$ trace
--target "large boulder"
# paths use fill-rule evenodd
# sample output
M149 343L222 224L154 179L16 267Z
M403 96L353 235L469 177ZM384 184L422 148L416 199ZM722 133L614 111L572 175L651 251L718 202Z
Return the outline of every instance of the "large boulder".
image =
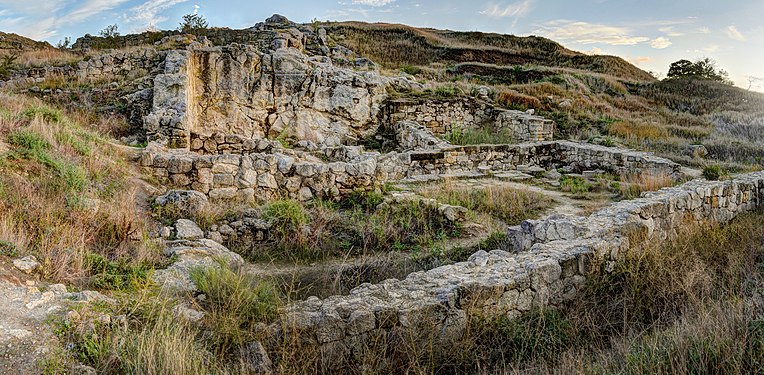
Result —
M191 292L196 291L196 287L191 278L191 273L194 269L225 266L234 267L241 267L245 263L243 258L217 242L207 239L198 240L180 240L168 242L164 252L165 256L176 258L176 262L166 269L158 270L153 273L152 280L165 290L176 292Z

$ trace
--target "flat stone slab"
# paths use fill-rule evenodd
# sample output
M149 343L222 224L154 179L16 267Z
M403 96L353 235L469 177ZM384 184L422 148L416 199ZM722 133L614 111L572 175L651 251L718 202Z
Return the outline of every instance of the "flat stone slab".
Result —
M504 173L494 174L493 177L499 180L506 181L525 181L530 180L534 178L533 176L522 172L506 172Z

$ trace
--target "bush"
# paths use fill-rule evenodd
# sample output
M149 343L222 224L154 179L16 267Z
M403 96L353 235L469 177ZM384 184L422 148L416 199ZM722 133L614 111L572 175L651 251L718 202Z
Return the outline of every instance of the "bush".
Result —
M587 181L580 177L565 175L559 178L560 187L563 191L568 192L575 194L581 194L589 192L593 186Z
M422 69L419 67L407 65L400 67L400 71L407 74L412 75L416 75L421 73Z
M702 174L703 177L711 181L715 181L721 179L725 174L721 167L717 165L712 165L704 168Z
M85 266L89 271L91 275L91 279L90 284L97 288L113 290L136 290L145 287L148 283L149 274L151 267L144 264L132 264L126 261L110 261L101 255L93 253L88 253L85 259Z

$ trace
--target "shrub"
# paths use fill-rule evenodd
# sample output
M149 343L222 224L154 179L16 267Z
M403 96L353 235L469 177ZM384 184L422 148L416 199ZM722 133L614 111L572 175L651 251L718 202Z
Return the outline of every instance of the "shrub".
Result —
M351 209L358 208L364 211L369 212L374 211L378 205L382 203L384 199L384 194L380 192L360 190L357 189L340 201L340 207L346 209Z
M712 165L704 168L702 172L702 176L708 180L715 181L721 179L725 174L721 167L717 165Z
M560 187L563 191L568 192L575 194L581 194L589 192L593 186L588 182L582 178L575 176L564 175L559 179Z
M275 227L282 232L287 232L291 230L294 230L308 223L310 218L300 203L293 200L281 200L268 203L263 209L263 217L268 220L274 223Z
M93 253L87 253L85 260L85 266L89 271L91 275L91 285L97 288L113 290L134 290L143 288L149 283L148 278L151 267L144 264L132 264L124 260L118 261L110 261L101 255Z
M422 69L419 67L415 66L405 65L400 68L400 71L407 74L412 75L416 75L421 73Z
M456 86L448 85L443 86L439 86L431 90L431 92L435 97L439 98L448 99L453 98L459 95L460 91Z

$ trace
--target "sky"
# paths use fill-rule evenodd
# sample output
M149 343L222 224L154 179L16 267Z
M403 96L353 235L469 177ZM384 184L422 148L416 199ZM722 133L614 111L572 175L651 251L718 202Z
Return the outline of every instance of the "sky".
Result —
M738 86L764 92L764 0L593 0L297 0L229 0L225 1L203 0L0 0L0 31L17 33L37 40L45 40L55 44L66 37L74 39L87 33L95 35L108 25L117 24L122 34L143 31L149 28L176 29L183 14L198 12L213 26L240 28L250 27L275 13L281 14L296 22L309 22L314 19L335 21L350 20L407 24L413 26L455 30L493 32L523 36L536 35L550 38L570 49L587 53L617 55L646 70L665 75L671 62L683 59L714 58Z

